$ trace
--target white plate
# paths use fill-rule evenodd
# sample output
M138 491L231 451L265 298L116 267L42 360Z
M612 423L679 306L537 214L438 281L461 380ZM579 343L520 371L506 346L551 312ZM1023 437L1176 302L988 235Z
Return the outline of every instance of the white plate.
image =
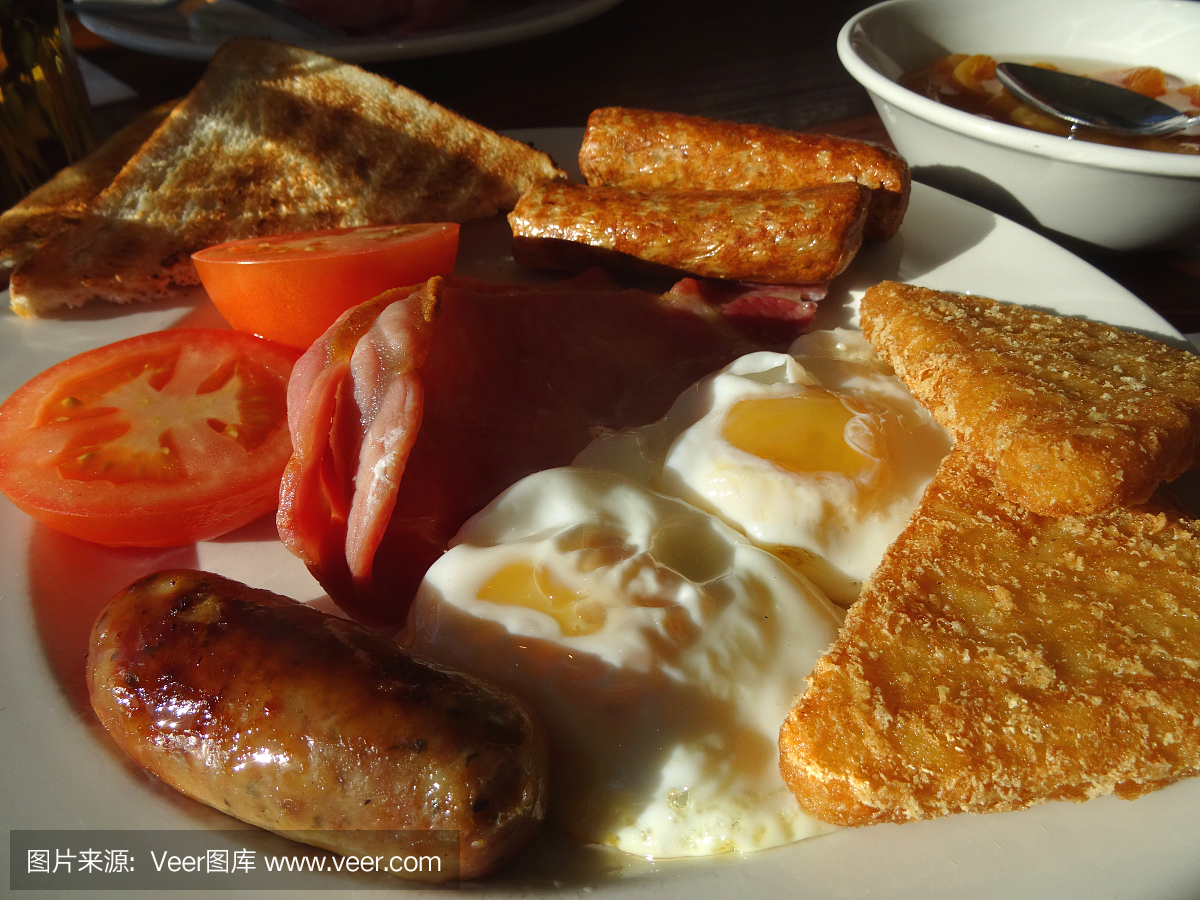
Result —
M290 41L347 62L366 63L413 59L479 49L510 43L558 31L592 18L617 5L622 0L534 0L528 6L499 15L401 37L365 37L324 40ZM215 41L194 37L189 30L187 20L171 10L122 15L77 9L77 17L87 29L117 45L159 55L196 60L210 59L217 45Z
M550 831L499 878L465 888L485 896L580 895L726 900L732 896L940 898L1051 900L1104 897L1194 900L1200 880L1200 779L1191 779L1130 803L1109 796L1086 804L1052 803L1019 813L952 817L927 823L848 830L759 854L653 863L596 848L574 847ZM100 828L142 829L232 828L238 824L165 788L127 762L90 714L83 685L83 661L89 625L102 603L138 576L170 565L198 566L309 602L325 596L300 563L280 547L269 518L218 541L165 551L110 550L35 527L4 499L0 502L0 711L0 821L5 829ZM1182 344L1166 322L1101 273L1036 234L958 199L917 183L908 215L898 238L862 253L821 306L818 324L827 327L853 320L853 308L865 288L885 278L977 293L1111 322ZM206 300L194 305L91 312L54 321L24 321L10 314L0 315L0 396L6 396L29 377L68 355L126 336L174 324L183 318L216 320ZM469 225L464 231L462 267L469 274L502 277L519 273L506 252L506 229L500 219ZM566 163L578 147L578 131L521 133Z

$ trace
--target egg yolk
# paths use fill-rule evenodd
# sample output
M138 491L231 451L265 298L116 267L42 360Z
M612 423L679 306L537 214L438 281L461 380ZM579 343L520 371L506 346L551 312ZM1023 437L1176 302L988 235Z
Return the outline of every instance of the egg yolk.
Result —
M558 579L544 566L522 561L507 565L494 574L477 592L478 599L499 604L525 607L548 615L557 622L565 636L581 636L595 633L604 626L606 619L605 607L594 601L589 601L583 593L573 590Z
M847 476L859 475L870 459L845 441L845 427L854 415L835 395L827 392L810 391L800 395L741 400L730 408L722 427L722 438L737 448L795 473L837 472Z
M685 597L706 608L714 603L702 587L676 569L681 567L703 582L720 574L709 569L721 563L721 554L693 531L688 540L669 525L657 530L651 552L638 552L625 541L625 534L609 525L589 523L567 529L552 539L557 554L583 581L579 586L570 586L544 561L519 560L497 570L475 593L479 600L538 611L554 619L564 637L582 637L600 632L607 624L609 606L645 607L658 610L658 624L673 646L658 648L667 657L696 641L700 630L682 601Z

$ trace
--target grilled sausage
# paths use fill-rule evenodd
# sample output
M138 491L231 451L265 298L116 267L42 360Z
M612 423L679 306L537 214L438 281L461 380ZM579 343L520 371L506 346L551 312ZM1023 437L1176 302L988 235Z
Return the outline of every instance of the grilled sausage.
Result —
M906 211L911 185L910 169L904 159L892 151L873 143L828 135L786 131L759 125L745 125L671 113L613 107L597 109L590 115L579 159L580 168L589 185L618 187L636 191L662 189L689 190L790 190L852 180L872 190L864 236L868 240L886 240L895 234Z
M280 596L206 573L178 569L147 576L111 600L94 625L88 659L89 691L98 718L134 761L183 793L245 821L344 854L399 853L390 831L459 831L459 875L466 879L491 872L521 849L534 834L546 810L546 747L541 727L519 701L476 680L417 661L392 642L349 622ZM438 879L436 872L408 876Z
M611 265L632 259L702 277L775 284L826 282L844 270L860 247L870 191L855 183L831 184L798 191L635 191L545 182L527 189L508 218L514 236L513 253L515 261L530 267L581 271L591 265Z

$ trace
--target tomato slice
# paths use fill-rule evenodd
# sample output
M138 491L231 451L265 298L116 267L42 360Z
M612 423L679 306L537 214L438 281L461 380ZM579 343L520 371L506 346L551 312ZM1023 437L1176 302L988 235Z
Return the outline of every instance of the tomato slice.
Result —
M0 491L32 517L59 531L109 546L171 546L212 538L255 520L275 508L282 473L292 451L286 419L286 386L298 351L233 330L184 328L138 336L77 355L36 376L0 405Z
M414 285L454 269L460 225L449 222L333 229L242 240L214 246L195 253L192 257L202 282L214 304L234 328L300 349L306 349L346 310L393 288Z

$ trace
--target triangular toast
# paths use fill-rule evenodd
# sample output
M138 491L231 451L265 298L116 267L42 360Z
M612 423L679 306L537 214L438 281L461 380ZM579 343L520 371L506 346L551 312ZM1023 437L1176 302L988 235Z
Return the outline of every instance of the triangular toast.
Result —
M986 472L1003 496L1043 515L1083 514L1146 502L1160 482L1175 478L1200 460L1200 357L1144 336L1092 321L1063 317L976 296L947 293L885 281L867 291L860 306L861 327L872 345L978 466Z
M546 155L493 132L380 77L313 52L258 39L238 39L222 46L196 86L100 195L87 219L51 241L12 273L12 306L23 315L36 315L59 306L76 306L97 299L121 302L162 298L199 283L188 255L204 246L239 238L333 227L427 221L462 221L511 208L525 188L540 180L567 178Z
M1051 799L1080 801L1111 792L1129 799L1200 772L1200 524L1159 505L1082 517L1044 518L1003 499L960 450L948 455L908 526L888 551L780 731L781 769L802 805L827 822L846 825L913 821L952 813L1016 810Z

